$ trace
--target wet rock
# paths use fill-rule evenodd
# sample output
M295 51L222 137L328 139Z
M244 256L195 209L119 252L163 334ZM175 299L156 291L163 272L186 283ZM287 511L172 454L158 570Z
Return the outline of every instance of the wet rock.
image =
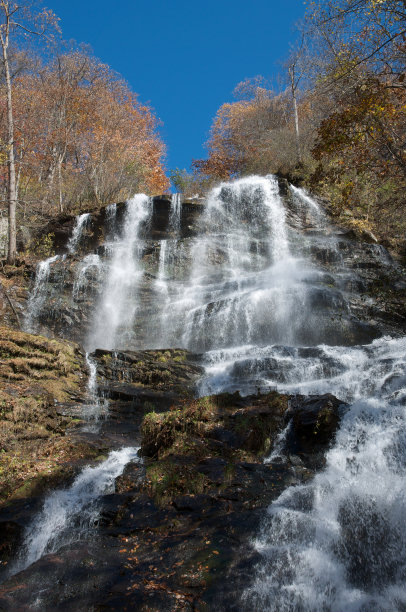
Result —
M96 350L92 356L97 363L97 372L98 382L102 393L113 399L125 399L143 404L149 403L149 410L167 408L181 398L193 397L198 379L203 374L203 368L196 363L196 357L187 351L180 349L169 349L165 350L133 351L118 351Z
M304 457L302 465L293 462L263 464L263 457L271 451L277 435L291 417L299 424L293 431L297 446L303 443L303 432L311 431L307 444L318 449L322 437L324 448L334 434L334 420L329 419L341 404L331 396L307 398L292 397L288 408L288 397L273 393L242 398L238 393L223 393L197 401L189 399L179 400L176 409L145 417L150 429L143 426L142 448L153 457L146 457L144 463L129 464L116 482L116 492L100 498L101 508L97 538L64 546L56 554L48 555L0 587L0 607L6 610L22 608L40 596L42 610L67 609L152 609L160 610L183 609L238 609L241 595L248 583L259 557L251 543L266 508L286 487L310 478L313 473ZM121 410L131 410L131 402L121 402ZM319 438L312 435L315 425L319 427ZM152 437L158 438L151 447Z
M287 417L291 419L292 425L288 441L291 454L297 455L313 468L323 465L325 451L334 440L335 433L338 428L340 420L346 409L347 405L329 393L322 396L295 396L290 399ZM292 462L297 465L297 460Z

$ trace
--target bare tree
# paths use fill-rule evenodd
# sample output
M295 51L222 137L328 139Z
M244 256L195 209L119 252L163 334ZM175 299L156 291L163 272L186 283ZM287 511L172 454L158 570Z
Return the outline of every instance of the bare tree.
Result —
M303 60L305 55L305 40L303 32L300 41L296 48L292 50L285 65L287 69L290 89L292 98L294 120L295 126L297 157L299 163L302 163L302 158L300 134L298 108L298 93L299 85L304 76L305 73Z

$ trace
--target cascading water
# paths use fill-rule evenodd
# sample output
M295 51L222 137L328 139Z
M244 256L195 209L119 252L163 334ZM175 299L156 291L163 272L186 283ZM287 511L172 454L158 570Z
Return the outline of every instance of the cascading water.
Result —
M103 495L113 492L115 479L120 476L128 463L137 459L138 448L124 448L118 451L113 451L105 461L94 467L87 467L78 476L69 488L55 491L45 499L42 511L35 518L26 530L22 550L16 564L10 569L9 574L14 574L26 568L44 555L58 550L62 545L80 540L87 536L96 523L100 512L99 498Z
M82 407L82 415L85 423L82 426L82 431L94 432L98 431L101 419L105 418L108 413L108 400L104 398L99 397L97 379L97 364L90 354L86 353L85 358L89 373L87 388L89 401Z
M85 300L88 286L91 281L101 282L103 275L103 264L98 254L89 254L83 258L76 272L76 273L73 285L72 297L76 302L80 302L83 294Z
M175 232L179 232L181 223L181 194L177 193L172 195L171 202L171 209L169 223L170 229L174 230Z
M87 342L89 349L123 347L133 340L132 326L135 318L138 306L138 297L137 293L143 273L140 263L143 246L141 238L141 233L151 213L151 201L149 197L142 194L135 196L127 202L123 234L106 247L112 254L108 268L102 296L96 311L95 321Z
M406 500L405 484L406 470L406 339L383 338L369 345L348 350L337 347L324 347L327 353L341 365L341 370L324 379L305 380L302 387L298 379L294 387L307 393L318 393L327 389L340 397L352 398L353 402L343 420L335 445L328 454L326 467L311 483L290 488L270 507L255 545L263 557L254 582L245 594L245 610L299 611L323 610L365 612L372 610L386 611L403 610L406 605L406 536L404 532Z
M82 237L83 231L88 223L90 219L90 213L85 213L77 216L75 225L73 229L71 237L68 242L67 246L69 254L74 254L79 244Z
M405 610L406 538L404 534L404 481L406 466L405 410L406 394L406 339L380 336L376 326L364 323L355 315L354 298L365 286L353 260L352 247L339 240L317 203L304 191L290 186L282 199L275 177L251 177L220 185L209 194L195 233L185 239L180 198L173 198L165 234L159 234L158 243L146 233L152 214L151 200L140 194L127 203L121 223L117 205L106 210L106 242L98 254L89 254L77 265L74 287L75 300L91 302L92 321L86 348L157 348L184 347L201 354L206 371L200 385L200 395L228 390L249 393L276 387L280 392L310 394L331 393L350 403L333 448L328 452L326 468L310 483L288 489L269 509L255 544L263 559L242 604L247 610L352 611ZM268 462L283 460L285 435L289 435L288 427L280 436ZM90 279L96 279L100 292L85 290ZM43 306L38 302L32 320ZM57 263L49 260L44 269ZM38 286L44 281L37 275Z
M27 311L24 323L24 327L26 331L34 333L37 331L37 318L48 297L47 287L51 269L51 264L58 260L58 256L55 255L39 263L37 267L34 286L30 294L27 306Z
M259 346L272 343L295 344L313 344L325 341L334 344L347 338L346 343L354 343L362 326L347 316L348 307L342 293L337 286L331 286L331 275L311 264L305 257L307 247L294 231L288 227L285 210L275 178L251 177L215 188L209 196L200 224L200 231L185 258L190 264L189 279L166 283L167 298L159 313L162 328L166 330L164 338L167 346L182 346L196 352L247 345ZM317 212L317 203L309 204L307 195L301 206Z
M64 274L60 274L58 280L54 279L52 283L49 282L53 264L60 263L64 263L66 259L66 255L54 255L39 263L36 272L34 285L29 297L27 308L27 312L24 323L24 330L34 333L40 331L39 318L42 310L47 307L51 301L58 293L64 282ZM67 244L67 248L69 255L74 255L79 245L82 238L83 232L89 222L91 217L90 213L85 213L76 217L75 224L70 238ZM80 288L80 283L73 288L74 295Z

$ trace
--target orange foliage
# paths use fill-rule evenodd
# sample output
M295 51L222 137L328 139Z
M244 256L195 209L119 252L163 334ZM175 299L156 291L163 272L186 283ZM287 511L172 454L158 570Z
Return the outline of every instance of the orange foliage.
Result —
M158 122L151 108L140 103L136 95L104 65L81 52L75 52L58 58L36 74L25 74L14 81L14 97L17 159L19 176L19 197L43 212L61 211L95 204L99 205L127 198L136 192L163 193L169 186L163 164L165 148L157 132Z

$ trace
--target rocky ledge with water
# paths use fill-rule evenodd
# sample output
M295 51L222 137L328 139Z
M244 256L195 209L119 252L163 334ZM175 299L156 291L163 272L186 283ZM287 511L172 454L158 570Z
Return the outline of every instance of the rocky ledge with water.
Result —
M32 604L33 596L43 610L64 609L154 609L158 610L209 609L216 605L238 610L238 600L249 583L248 576L260 559L249 541L259 527L263 511L286 487L308 481L323 464L325 452L331 443L346 405L329 395L308 398L282 395L275 392L243 397L237 392L193 399L197 378L203 372L194 362L197 357L177 349L134 353L98 351L91 358L95 361L100 394L107 395L111 381L109 417L99 425L98 438L121 436L121 444L140 444L138 455L128 456L107 490L100 487L97 512L97 540L93 541L89 530L71 541L65 536L54 551L50 526L46 524L33 533L28 520L25 533L31 548L43 552L20 566L23 571L6 581L0 591L0 608L7 610ZM51 529L58 530L58 513L72 515L71 529L90 508L79 478L61 496L54 495L52 505L54 517L42 517L51 521ZM24 514L19 505L8 510L9 515L19 509L19 518L27 520L29 513L26 505ZM134 423L139 423L141 436L134 429ZM94 487L88 476L85 487ZM114 460L114 450L105 463ZM103 462L98 469L103 479ZM3 511L3 526L8 513ZM117 373L125 382L117 381Z
M231 264L232 273L224 297L229 301L239 272L248 286L253 284L247 270L260 272L256 287L279 279L262 279L261 272L275 256L289 266L278 272L307 285L306 295L296 295L296 299L321 319L319 338L315 338L314 325L310 339L305 331L309 326L303 325L302 342L362 343L380 335L403 333L406 327L406 278L403 269L381 245L365 241L352 232L332 225L321 206L304 192L281 181L269 180L267 197L279 199L279 220L273 219L268 209L256 201L250 206L250 198L259 198L266 180L257 176L258 185L247 179L237 193L225 183L212 200L185 201L174 196L138 197L128 203L114 204L93 213L85 213L77 217L62 217L45 229L53 239L54 255L39 263L36 273L32 265L7 270L4 288L8 291L16 312L28 330L91 344L91 349L116 346L116 330L127 330L119 335L119 348L160 348L176 346L176 342L198 351L206 350L210 339L197 343L186 337L182 317L203 316L202 307L215 319L224 289L214 283L212 299L200 304L190 287L190 272L198 273L199 249L209 265L204 273L220 278L226 271L230 245L222 244L228 231L237 232L238 240ZM15 318L8 301L0 293L0 305L9 323L14 324ZM271 225L276 221L277 239L272 247ZM240 231L248 223L252 224L250 235L244 238ZM240 211L230 226L228 216L233 208ZM131 295L134 304L119 309ZM180 300L183 290L188 292L188 300ZM95 324L95 312L104 323ZM292 284L288 293L296 292L296 287ZM119 295L116 305L111 295ZM247 319L246 311L238 314Z

